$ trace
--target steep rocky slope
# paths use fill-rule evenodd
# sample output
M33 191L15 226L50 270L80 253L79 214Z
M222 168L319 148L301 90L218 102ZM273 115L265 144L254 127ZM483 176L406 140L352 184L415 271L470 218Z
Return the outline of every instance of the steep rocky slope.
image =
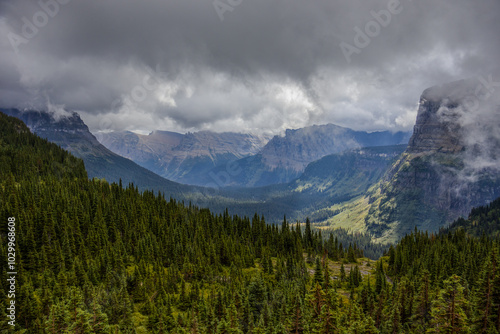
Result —
M461 216L466 216L473 207L487 204L500 195L500 101L498 97L489 93L481 81L471 79L429 88L421 96L416 125L407 150L388 172L385 177L367 196L370 206L366 216L367 229L377 237L386 240L394 240L415 228L436 231L441 227Z

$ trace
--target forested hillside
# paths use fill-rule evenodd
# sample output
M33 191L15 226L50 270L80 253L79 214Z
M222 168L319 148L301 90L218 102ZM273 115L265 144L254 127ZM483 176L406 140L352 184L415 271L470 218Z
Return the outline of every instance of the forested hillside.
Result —
M456 221L444 231L463 229L469 234L478 237L485 235L498 237L500 234L500 198L488 204L488 205L472 209L468 219L461 218Z
M110 182L117 182L121 179L124 185L134 182L140 190L161 190L178 199L193 198L204 198L203 189L176 183L165 179L125 158L110 151L100 144L77 113L68 111L67 116L59 118L50 113L30 110L6 109L0 108L0 112L20 119L38 136L58 145L84 161L87 174L91 178L105 179Z
M334 236L311 229L311 223L291 224L285 220L280 226L266 224L264 217L244 218L225 214L214 215L209 210L183 204L151 192L140 193L136 188L87 179L82 162L61 149L32 135L21 122L0 114L0 174L0 217L5 223L9 217L16 217L16 325L14 331L6 321L7 283L0 287L0 329L20 333L419 333L498 333L500 329L500 269L498 265L499 239L469 237L463 229L436 235L417 232L405 237L376 263L365 258L356 244L347 245ZM4 222L1 229L0 257L7 259L7 230ZM7 271L3 265L0 280L6 283Z

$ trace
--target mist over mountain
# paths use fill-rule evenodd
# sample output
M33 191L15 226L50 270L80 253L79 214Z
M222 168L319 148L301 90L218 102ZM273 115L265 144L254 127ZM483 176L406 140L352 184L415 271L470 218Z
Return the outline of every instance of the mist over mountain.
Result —
M407 150L392 167L378 186L369 196L371 204L366 220L368 229L378 237L391 237L404 235L415 227L426 230L434 231L461 216L466 216L472 207L486 205L500 195L500 99L497 95L491 94L485 80L481 79L462 80L424 90L420 100L417 121Z

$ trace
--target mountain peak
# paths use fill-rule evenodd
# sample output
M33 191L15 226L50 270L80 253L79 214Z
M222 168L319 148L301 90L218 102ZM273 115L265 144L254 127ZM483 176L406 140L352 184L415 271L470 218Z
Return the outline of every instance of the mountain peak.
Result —
M492 90L492 86L488 82L489 78L480 77L479 79L466 79L428 88L421 95L416 123L413 135L409 143L408 152L413 153L438 152L447 153L457 153L465 151L472 151L477 149L478 145L483 146L489 143L498 142L500 136L496 135L497 131L491 131L500 126L500 118L494 109L499 110L500 98Z

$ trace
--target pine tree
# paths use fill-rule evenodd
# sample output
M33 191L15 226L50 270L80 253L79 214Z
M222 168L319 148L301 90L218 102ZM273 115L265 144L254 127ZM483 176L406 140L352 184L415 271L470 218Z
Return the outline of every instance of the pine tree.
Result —
M453 274L449 279L445 280L443 289L440 291L437 299L432 302L431 315L432 318L428 332L433 333L465 333L469 330L468 325L468 319L466 314L467 302L464 296L464 289L460 281L462 279L458 276Z
M356 255L353 248L351 244L349 244L347 256L347 259L349 263L356 263Z
M324 268L323 273L324 271L323 278L323 289L326 291L330 289L332 285L331 282L331 280L330 269L328 265L328 261L327 257L325 257L323 266Z
M306 249L310 249L313 245L313 237L312 233L311 224L309 218L307 218L306 221L305 225L304 238L303 244Z
M412 322L417 329L423 329L427 327L427 325L431 318L430 312L431 308L430 274L426 269L420 274L420 279L418 292L416 297L416 301L415 310L412 317Z
M302 302L299 296L298 296L294 298L294 305L292 311L292 320L290 333L293 334L300 334L304 333L303 313L302 306Z
M67 306L64 302L60 302L55 304L50 308L50 312L45 323L45 329L48 333L52 334L56 334L63 333L67 330L69 322L71 324L71 318Z
M495 249L493 250L485 261L477 286L474 292L473 307L474 314L472 330L476 333L489 333L495 330L496 323L498 322L499 310L498 300L495 300L498 295L500 287L494 284L500 282L498 279L499 274L498 259Z
M376 294L378 294L384 289L387 284L384 270L383 265L383 263L380 259L377 263L376 272L376 277L375 290Z
M343 262L341 265L340 272L340 281L342 282L346 281L346 274Z
M324 277L323 277L321 264L319 258L316 258L315 265L315 269L314 276L313 280L314 284L318 284L322 285L324 281Z

